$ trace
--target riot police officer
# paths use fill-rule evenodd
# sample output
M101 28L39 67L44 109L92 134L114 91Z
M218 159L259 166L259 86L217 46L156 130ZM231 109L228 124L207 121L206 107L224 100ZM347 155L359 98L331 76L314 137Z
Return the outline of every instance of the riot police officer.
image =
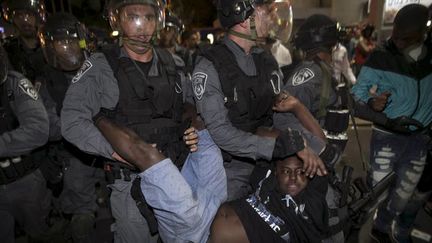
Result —
M7 40L4 47L8 53L13 69L21 73L25 76L32 82L40 75L44 65L44 58L38 41L37 34L38 27L45 21L46 9L43 0L8 0L3 5L4 18L13 24L17 31L18 35L9 40Z
M46 240L49 227L46 220L50 210L50 193L46 187L46 182L37 165L28 155L31 151L45 144L48 139L49 125L47 114L37 92L30 81L17 72L8 70L7 54L1 47L0 52L0 174L0 237L3 242L14 242L15 234L14 228L16 224L20 225L31 238L37 240Z
M175 61L168 51L153 46L157 33L163 27L164 7L158 0L110 0L108 6L108 13L111 27L120 33L120 45L109 46L100 53L95 53L86 60L72 81L65 98L61 114L62 133L65 138L82 150L94 154L100 155L112 160L106 167L112 177L111 192L111 209L115 222L111 227L114 232L115 242L156 242L157 237L151 235L148 227L154 234L158 227L141 202L137 205L132 197L138 198L135 193L131 193L131 187L134 192L139 191L139 180L135 184L138 188L132 186L132 182L137 176L137 172L134 168L126 167L115 161L123 159L116 153L94 125L92 118L98 114L102 114L121 125L132 129L145 141L157 144L158 148L174 161L181 163L188 151L181 139L183 135L182 120L184 95L183 82L185 82L184 75L177 70ZM146 215L146 219L142 216L140 212Z
M303 147L303 137L295 131L290 131L291 135L286 137L290 145L283 145L281 135L278 139L261 137L254 134L259 126L272 126L272 115L273 97L280 93L282 75L274 58L256 44L265 43L265 38L279 38L286 41L290 33L290 5L288 1L265 1L219 0L217 6L219 19L223 27L227 29L227 36L222 43L205 51L198 57L196 66L193 73L192 83L197 109L212 137L215 142L223 151L228 184L228 201L247 195L250 191L249 177L254 167L254 160L260 159L269 160L275 155L282 153L297 153L308 164L314 164L305 172L309 175L313 175L319 170L324 170L322 162L309 149Z
M44 78L37 81L41 83L40 92L50 118L50 143L41 152L44 164L54 163L53 168L58 168L57 176L47 179L53 183L62 183L62 191L60 195L60 208L62 212L71 216L69 229L74 242L91 242L90 235L94 228L95 218L95 213L97 209L95 185L98 181L104 179L102 164L99 169L90 165L95 165L96 157L86 154L71 144L62 140L61 134L60 113L66 92L76 72L84 62L85 51L86 32L83 25L72 15L64 13L58 13L48 17L46 22L41 26L39 34L41 46L47 63L44 70ZM63 181L58 180L63 174Z
M331 63L332 51L338 41L338 32L336 23L326 16L322 15L313 15L306 20L304 24L300 27L294 38L294 42L297 49L303 51L305 58L295 69L292 76L287 78L287 82L284 88L291 94L298 98L311 112L313 116L317 119L324 130L327 138L330 143L338 144L342 152L348 139L346 131L348 126L349 111L346 94L346 85L343 81L339 83L333 79ZM284 124L289 123L292 116L291 114L283 114L275 118L275 126L279 127Z

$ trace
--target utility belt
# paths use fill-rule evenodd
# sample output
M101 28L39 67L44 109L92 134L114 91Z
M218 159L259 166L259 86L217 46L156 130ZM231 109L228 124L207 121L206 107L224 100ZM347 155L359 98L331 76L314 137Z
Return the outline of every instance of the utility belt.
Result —
M39 166L35 163L28 157L18 156L19 157L5 158L0 158L0 185L6 185L11 183L27 175L36 170Z
M134 167L129 166L120 162L118 162L110 160L106 160L103 167L106 174L106 177L108 184L114 184L115 180L118 179L122 179L125 181L132 181L131 176L131 174L136 174L140 173L138 169Z
M140 184L142 179L137 175L132 181L131 175L140 173L137 169L121 163L112 161L106 161L104 167L108 184L113 184L116 179L122 179L125 181L133 183L130 190L130 194L132 198L133 198L140 213L146 220L148 224L151 235L157 234L158 230L158 225L153 210L147 203L143 194L142 193Z

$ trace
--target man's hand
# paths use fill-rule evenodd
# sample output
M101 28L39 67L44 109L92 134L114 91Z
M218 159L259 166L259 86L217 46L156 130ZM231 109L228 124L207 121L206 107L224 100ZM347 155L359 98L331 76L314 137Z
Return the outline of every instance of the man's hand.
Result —
M273 110L279 112L295 112L295 111L301 103L300 103L298 99L291 95L286 91L282 91L275 99L274 105L273 106Z
M189 127L184 133L183 139L188 148L189 148L190 152L195 152L198 150L198 146L197 146L199 139L197 132L197 130L193 127Z
M388 91L384 91L384 92L379 95L378 96L375 92L371 92L372 97L368 102L369 105L374 111L381 112L385 109L388 103L388 100L391 95L392 94Z
M322 176L327 175L327 171L325 166L323 162L310 148L306 147L304 149L298 152L297 151L297 155L303 162L303 171L305 172L306 176L308 176L311 178L315 176L316 173L318 176Z

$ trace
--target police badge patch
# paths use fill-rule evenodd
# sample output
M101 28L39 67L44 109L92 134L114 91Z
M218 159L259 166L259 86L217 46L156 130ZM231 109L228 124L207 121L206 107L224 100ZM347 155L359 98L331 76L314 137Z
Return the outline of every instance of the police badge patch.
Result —
M200 72L198 72L194 74L192 78L192 83L193 89L195 96L200 101L205 91L206 82L207 78L207 74Z
M81 77L92 67L92 63L88 60L86 60L83 64L81 68L78 71L72 80L72 83L74 83L78 82Z
M295 73L292 80L292 84L293 86L297 86L305 83L312 79L315 76L313 72L308 68L304 68Z
M19 83L19 88L26 94L32 98L32 99L37 100L39 96L38 97L38 93L32 84L29 80L24 78L25 79L20 80Z

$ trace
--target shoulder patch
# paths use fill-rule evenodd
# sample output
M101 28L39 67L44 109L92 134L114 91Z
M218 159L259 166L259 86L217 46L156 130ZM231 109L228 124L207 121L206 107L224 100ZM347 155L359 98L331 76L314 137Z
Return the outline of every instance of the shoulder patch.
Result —
M307 68L304 68L295 73L292 79L292 84L293 86L297 86L305 83L312 79L315 75L313 71L311 69Z
M83 75L93 66L91 62L88 60L86 60L83 64L81 68L78 71L72 80L72 83L74 83L78 82Z
M201 99L205 91L206 83L208 75L202 72L196 72L198 73L194 73L192 79L192 85L193 91L195 95L198 100L202 100Z
M19 87L22 91L33 99L36 100L38 100L39 96L37 91L32 84L28 79L24 78L19 81Z

